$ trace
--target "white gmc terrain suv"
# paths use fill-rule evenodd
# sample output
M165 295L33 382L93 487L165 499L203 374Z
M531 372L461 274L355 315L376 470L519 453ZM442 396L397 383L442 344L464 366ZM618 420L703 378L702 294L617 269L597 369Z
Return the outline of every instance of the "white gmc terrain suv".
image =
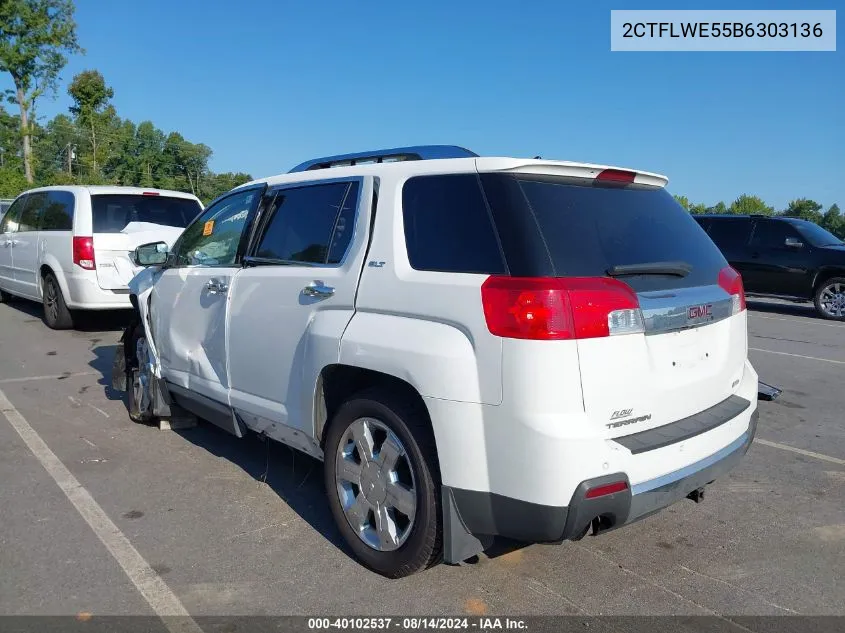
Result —
M130 284L138 321L125 332L115 363L114 388L128 391L130 414L137 422L170 416L178 406L240 437L257 432L325 461L325 489L340 532L363 564L389 577L403 577L441 560L458 563L488 548L497 535L527 542L557 542L624 526L684 498L700 501L705 486L734 466L745 454L756 431L758 379L747 357L747 315L741 279L690 215L664 189L667 179L653 173L570 162L481 157L457 146L423 146L323 158L300 165L288 173L240 186L210 204L170 249L162 243L141 245L133 254L137 264L147 266Z

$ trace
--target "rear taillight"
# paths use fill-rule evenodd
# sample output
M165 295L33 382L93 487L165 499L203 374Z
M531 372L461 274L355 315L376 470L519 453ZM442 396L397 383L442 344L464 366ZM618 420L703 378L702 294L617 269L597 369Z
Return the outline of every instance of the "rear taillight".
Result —
M729 266L720 270L718 278L718 285L732 296L732 314L737 314L746 309L746 302L743 283L740 274L733 268Z
M87 270L95 270L95 261L93 237L73 237L73 263Z
M492 276L485 281L481 288L483 308L488 328L492 334L507 338L546 340L585 339L632 333L644 332L643 317L636 294L630 287L618 280L603 277L589 278L527 278Z

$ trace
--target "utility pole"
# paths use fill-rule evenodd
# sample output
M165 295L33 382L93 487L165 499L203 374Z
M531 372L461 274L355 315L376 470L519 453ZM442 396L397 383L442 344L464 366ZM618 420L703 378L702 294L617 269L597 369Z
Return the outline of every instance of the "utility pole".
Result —
M68 175L72 177L72 161L75 156L75 147L69 142L66 147L67 157L67 167Z

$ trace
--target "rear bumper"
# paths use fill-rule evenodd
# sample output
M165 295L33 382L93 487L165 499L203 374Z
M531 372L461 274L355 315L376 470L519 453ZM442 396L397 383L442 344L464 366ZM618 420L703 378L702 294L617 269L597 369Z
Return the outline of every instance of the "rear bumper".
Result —
M492 493L444 487L444 512L453 511L458 515L446 518L454 526L456 519L466 531L476 537L499 536L527 542L557 542L582 536L596 518L600 518L601 531L613 529L638 521L688 496L731 470L747 452L754 438L759 414L755 407L746 431L730 444L711 455L679 470L634 485L621 492L596 498L587 498L588 491L599 486L628 479L626 474L618 473L585 480L577 488L568 506L548 506L515 499ZM447 552L447 560L454 557Z
M79 310L118 310L131 308L128 289L124 292L115 292L100 288L97 281L96 272L89 274L85 273L69 275L66 277L67 289L65 300L70 309Z

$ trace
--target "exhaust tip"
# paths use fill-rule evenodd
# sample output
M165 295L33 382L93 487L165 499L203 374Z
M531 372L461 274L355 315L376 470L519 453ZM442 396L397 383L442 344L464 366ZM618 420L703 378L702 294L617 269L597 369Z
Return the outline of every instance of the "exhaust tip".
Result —
M697 504L703 501L705 493L705 488L701 487L687 495L687 499L691 500Z

